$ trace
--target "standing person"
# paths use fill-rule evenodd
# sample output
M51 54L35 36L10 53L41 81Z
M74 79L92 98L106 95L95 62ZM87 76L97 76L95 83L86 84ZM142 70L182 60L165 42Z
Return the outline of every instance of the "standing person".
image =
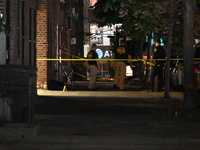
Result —
M120 90L124 90L125 86L124 85L126 73L126 66L128 63L127 59L132 59L130 51L128 51L128 50L125 46L125 41L123 40L120 41L120 46L116 47L118 48L114 50L112 54L111 59L122 59L121 61L117 60L115 63L115 74L113 88L115 89L119 88ZM113 68L113 63L111 60L110 65L110 67ZM132 69L132 61L130 61L130 66ZM127 60L124 60L125 59Z
M149 92L154 92L154 82L156 75L158 78L158 87L157 91L160 92L164 91L163 90L164 78L164 74L163 69L165 62L164 60L158 60L161 59L165 59L166 55L165 54L165 50L160 44L160 40L156 40L158 41L155 41L155 48L153 54L153 59L155 59L155 65L154 65L151 77L150 86Z
M96 83L97 71L100 71L100 64L98 60L97 61L98 57L98 54L96 52L96 48L97 48L96 44L94 44L93 43L92 48L88 53L87 56L87 59L95 59L97 60L95 61L96 60L92 61L89 60L88 63L89 67L88 65L88 70L90 74L89 89L92 90L96 90Z

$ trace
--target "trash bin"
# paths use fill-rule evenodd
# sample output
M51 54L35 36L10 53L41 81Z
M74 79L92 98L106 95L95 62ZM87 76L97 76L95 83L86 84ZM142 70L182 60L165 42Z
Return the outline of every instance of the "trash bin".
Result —
M12 122L30 122L33 120L34 116L34 102L36 98L37 94L36 81L36 69L27 66L9 65L0 65L0 85L1 89L3 89L5 96L10 98L12 99L12 103L11 112Z

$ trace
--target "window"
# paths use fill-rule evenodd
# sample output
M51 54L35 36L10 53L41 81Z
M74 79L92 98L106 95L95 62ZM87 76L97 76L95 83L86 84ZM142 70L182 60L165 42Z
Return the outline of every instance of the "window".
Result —
M6 64L9 64L10 62L10 34L9 36L10 32L9 28L10 24L10 0L7 0L6 5L6 25L8 26L6 40L6 50L7 54L6 59Z
M29 11L29 66L33 65L32 64L32 10L30 6Z
M24 1L22 1L21 4L21 20L22 34L21 42L22 44L22 53L21 51L22 55L22 65L26 64L25 63L25 59L24 61L25 57L24 54L25 56L24 52L25 54L24 48L25 44L24 43L25 27L24 14Z

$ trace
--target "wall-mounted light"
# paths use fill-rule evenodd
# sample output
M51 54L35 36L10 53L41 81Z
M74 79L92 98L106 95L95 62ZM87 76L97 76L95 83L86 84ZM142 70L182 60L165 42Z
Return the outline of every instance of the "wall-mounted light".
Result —
M4 16L3 12L0 12L0 18L2 19Z

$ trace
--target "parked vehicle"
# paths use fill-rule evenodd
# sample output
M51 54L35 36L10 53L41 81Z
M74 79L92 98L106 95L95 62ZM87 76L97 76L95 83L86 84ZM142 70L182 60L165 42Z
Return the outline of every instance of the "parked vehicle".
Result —
M170 84L171 90L177 91L181 91L185 90L183 88L183 75L184 77L183 70L183 65L182 54L178 55L177 55L175 60L171 61L170 74L171 72L170 79ZM194 61L194 71L197 87L198 92L200 93L200 60L198 59Z

